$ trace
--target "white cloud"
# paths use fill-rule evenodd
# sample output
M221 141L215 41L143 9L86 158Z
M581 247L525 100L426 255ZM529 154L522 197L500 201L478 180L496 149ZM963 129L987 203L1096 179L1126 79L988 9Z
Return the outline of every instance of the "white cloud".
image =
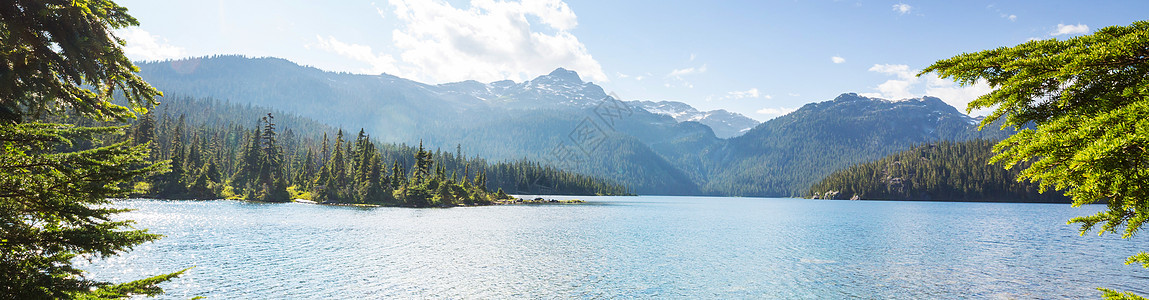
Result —
M371 2L372 7L374 7L376 11L379 15L382 18L386 19L388 14L389 14L385 9L378 7L376 3L375 2Z
M623 79L631 77L630 75L624 74L620 72L616 72L616 77Z
M765 115L775 116L779 116L783 115L788 114L797 110L797 108L778 107L776 108L763 108L756 111L757 113Z
M125 40L127 44L124 48L125 55L134 60L139 60L150 61L179 58L187 56L186 52L183 48L168 44L167 40L155 35L153 35L144 30L137 27L130 27L115 31L116 36Z
M693 74L704 73L707 71L707 65L703 64L702 66L695 68L696 67L691 67L680 69L676 69L670 72L667 76L674 77L680 77Z
M860 93L861 96L896 100L926 96L931 96L939 98L960 111L965 112L968 103L977 98L992 91L991 87L984 81L969 86L961 86L950 80L941 79L934 73L925 74L920 77L915 75L921 71L912 69L907 65L881 64L876 64L868 70L896 77L896 79L890 79L880 84L875 88L878 92ZM973 115L986 115L990 110L981 109L969 113Z
M918 83L918 79L915 75L916 71L911 71L908 65L880 64L875 64L868 71L875 72L894 76L898 79L892 79L880 84L876 87L878 93L862 93L863 96L896 100L916 97L910 90L913 86Z
M1080 34L1087 33L1089 30L1088 26L1083 24L1072 25L1058 24L1056 30L1050 34L1054 36L1063 35Z
M877 88L882 96L887 99L896 100L911 98L915 97L914 93L910 92L910 88L917 82L908 80L889 80L877 86Z
M634 78L639 81L643 80L645 77L646 76L638 75L640 76L635 76Z
M836 64L840 64L846 62L846 59L843 58L838 56L833 56L832 58L831 56L831 61Z
M735 91L729 92L727 98L732 99L755 98L759 98L770 99L773 97L770 95L765 95L761 94L757 88L752 88L745 91Z
M796 93L788 93L787 95L791 97L797 97L801 96L800 94Z
M695 86L683 77L685 76L703 73L707 71L708 67L705 63L699 67L691 67L680 69L676 69L667 74L666 77L670 78L671 81L676 81L680 86L688 88L692 88ZM666 85L668 87L674 86L668 82Z
M898 79L891 79L877 86L878 93L870 93L864 94L864 96L882 98L896 100L901 99L912 98L916 95L909 91L911 87L918 82L915 72L910 70L909 65L875 64L868 71L896 76Z
M696 55L693 53L691 53L690 56L689 61L694 61L696 59Z
M390 55L381 53L377 54L368 46L344 43L330 36L326 39L320 36L317 36L318 43L316 45L318 48L344 56L365 63L371 67L358 70L358 72L372 74L388 73L394 75L405 76L410 74L402 72L396 64L396 60Z
M524 0L520 1L472 0L468 8L456 8L446 1L430 0L389 0L393 15L400 25L391 32L395 53L373 52L369 46L341 43L333 37L320 38L319 48L367 63L372 71L382 70L419 81L437 83L467 80L492 81L507 79L524 80L548 73L556 68L561 67L576 71L585 79L596 81L610 81L600 64L591 56L586 47L571 31L578 25L577 16L563 0Z
M911 80L915 78L915 71L911 71L908 65L879 64L874 64L868 71L876 72L891 75L896 75L900 79L907 80Z
M902 15L910 13L912 8L910 5L904 3L900 3L898 4L894 4L892 9Z
M982 80L972 85L964 86L960 86L951 80L941 79L932 73L922 76L927 78L927 86L925 91L925 95L937 97L956 108L960 111L965 112L969 102L974 100L981 96L989 93L993 90L988 83ZM971 115L986 115L993 110L983 108L970 112Z
M1017 16L1016 15L1003 12L1001 9L997 8L994 4L989 4L991 5L987 5L986 9L991 10L999 14L1001 18L1007 19L1008 20L1012 22L1017 20Z

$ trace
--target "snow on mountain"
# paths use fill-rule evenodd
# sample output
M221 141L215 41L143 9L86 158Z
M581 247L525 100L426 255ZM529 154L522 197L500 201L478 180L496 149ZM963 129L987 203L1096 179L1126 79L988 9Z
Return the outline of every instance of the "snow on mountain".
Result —
M469 96L486 101L490 104L509 108L526 109L554 108L559 107L572 107L581 108L592 107L608 96L600 86L589 82L583 82L577 73L563 68L558 68L549 74L541 76L531 80L519 83L509 80L498 81L487 84L471 81L442 84L437 86L446 93Z
M643 109L649 112L669 116L680 122L692 121L701 123L710 127L718 138L728 138L738 136L758 125L758 121L737 113L727 111L723 109L703 112L685 103L673 101L631 101L630 104Z
M439 92L464 97L472 97L495 106L518 109L570 108L588 108L596 105L609 96L601 87L593 83L582 81L576 72L559 67L551 73L520 83L508 80L494 82L486 84L474 81L438 84ZM700 111L685 103L672 101L630 101L632 105L652 113L670 116L679 122L693 121L709 126L719 138L728 138L738 136L756 126L760 122L740 114L724 110Z

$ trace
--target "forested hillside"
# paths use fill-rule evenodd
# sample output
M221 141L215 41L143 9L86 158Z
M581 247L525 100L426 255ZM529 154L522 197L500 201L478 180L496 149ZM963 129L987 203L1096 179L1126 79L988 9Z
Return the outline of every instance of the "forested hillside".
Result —
M461 144L447 151L376 142L364 129L355 133L332 128L302 117L289 114L260 113L264 108L203 99L172 97L132 124L127 138L134 144L149 144L150 161L171 160L171 172L158 176L138 179L135 188L138 195L180 199L209 199L226 197L271 201L286 201L294 196L336 203L365 203L412 206L452 205L457 203L476 204L488 203L502 193L593 195L616 195L629 193L623 186L587 176L562 171L530 161L492 162L465 154Z
M462 143L472 155L503 161L526 159L545 165L620 182L638 194L762 196L802 196L812 184L837 169L868 161L924 143L989 138L999 139L1009 134L990 127L979 133L972 119L938 99L931 97L893 101L844 94L830 101L809 104L792 113L767 121L731 139L718 138L712 128L696 121L678 121L670 115L694 109L687 106L675 107L642 105L617 100L593 83L582 81L576 73L561 69L525 82L502 81L487 83L472 81L431 85L384 74L366 75L326 72L280 59L218 56L139 64L142 76L169 95L187 95L223 99L244 105L267 106L343 128L365 128L378 142L415 144L421 141L429 148L451 149ZM173 104L181 98L162 100Z
M927 97L894 101L863 97L853 93L841 95L831 101L808 104L793 113L767 121L742 136L730 139L724 165L705 186L705 191L724 194L761 196L768 195L800 196L806 193L810 185L834 171L855 164L872 160L925 143L944 141L962 141L981 138L1000 139L1008 136L1010 131L1001 131L993 126L987 126L986 130L978 131L974 120L937 98Z
M424 84L389 75L361 75L327 72L275 58L248 58L237 56L217 56L172 61L140 63L141 75L169 95L185 95L216 98L241 104L269 107L304 116L334 126L367 129L378 142L415 144L421 141L430 148L452 148L459 144L466 145L472 155L502 161L526 159L576 172L622 182L637 193L694 194L698 192L697 184L687 175L650 148L648 140L638 139L606 121L636 125L640 132L657 132L672 130L677 123L673 118L628 108L609 120L600 119L601 105L608 96L595 84L583 81L573 72L560 69L530 81L481 83L472 81L434 85ZM592 127L596 145L612 145L608 147L580 148L577 161L555 155L566 145L573 146L574 131ZM166 103L180 99L165 99Z
M1027 166L1019 165L1007 170L1001 166L987 164L988 159L993 156L992 148L998 142L994 140L978 139L965 142L942 142L923 145L870 162L855 165L833 173L811 187L806 196L814 198L827 199L970 201L1031 202L1055 202L1068 203L1069 198L1057 192L1038 193L1038 186L1028 181L1017 182L1018 174Z

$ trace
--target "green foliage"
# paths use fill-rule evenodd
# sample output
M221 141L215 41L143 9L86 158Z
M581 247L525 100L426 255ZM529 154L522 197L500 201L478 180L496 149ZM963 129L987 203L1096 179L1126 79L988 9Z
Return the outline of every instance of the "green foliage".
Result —
M1136 263L1140 263L1144 268L1149 268L1149 253L1142 252L1133 256L1129 257L1126 262L1127 265Z
M123 299L132 297L134 295L143 295L153 297L162 294L163 290L156 285L170 280L181 275L191 268L172 273L161 275L120 284L111 284L101 285L93 291L75 293L68 295L78 300L115 299Z
M491 203L490 189L504 188L515 193L532 194L605 195L628 194L627 188L594 177L568 172L528 161L490 163L483 159L464 156L461 145L452 153L418 147L378 143L363 129L349 141L342 130L337 130L333 140L326 138L329 127L292 115L282 117L299 127L281 128L268 117L253 113L211 115L200 113L204 111L225 112L229 109L254 110L259 108L235 106L207 99L177 98L157 107L153 112L162 112L151 125L147 115L133 125L133 136L141 135L145 127L153 128L152 141L168 146L155 148L155 158L182 162L179 167L187 170L141 179L141 186L167 186L142 195L170 199L212 199L225 198L264 201L285 201L298 198L330 203L365 204L423 207L463 204L481 205ZM253 116L259 120L259 128L239 126ZM312 132L310 136L295 133Z
M130 179L168 171L168 162L153 163L150 136L136 131L131 138L140 142L119 141L106 144L96 138L123 135L122 127L85 128L31 121L73 115L87 119L125 121L155 104L159 92L134 73L138 70L125 55L121 47L125 42L112 34L114 29L137 25L126 9L108 0L11 0L0 3L0 144L3 148L0 152L0 298L13 299L78 298L125 298L134 294L156 295L163 292L155 285L178 276L180 272L122 284L114 284L86 279L82 271L72 267L72 260L79 257L106 257L121 253L136 245L160 238L143 230L132 229L130 221L113 221L112 216L127 210L108 208L109 198L127 196ZM113 93L122 95L127 107L111 103Z
M993 155L992 151L995 141L985 140L973 140L965 142L943 142L921 146L884 157L878 160L852 166L833 173L811 187L808 197L827 199L871 199L902 200L1036 202L1068 202L1068 198L1053 192L1040 194L1036 184L1017 180L1022 166L1006 169L986 163Z
M310 192L304 191L297 185L287 187L287 190L290 195L291 199L314 200L314 196Z
M166 171L167 163L147 163L146 145L131 146L126 141L84 150L73 148L79 141L90 141L96 136L123 132L119 127L79 128L68 125L40 123L25 123L0 126L0 143L3 147L0 159L0 237L0 298L31 298L64 297L68 294L82 292L105 283L83 279L82 271L72 267L71 261L74 257L91 255L105 257L121 253L138 244L157 239L161 236L130 228L133 221L112 221L110 216L127 210L105 207L111 202L107 198L126 195L130 190L125 183L132 178Z
M495 199L500 200L512 199L511 198L509 195L507 195L501 188L496 192Z
M1120 292L1108 289L1101 288L1097 289L1103 292L1102 297L1108 300L1146 300L1147 298L1142 297L1131 292Z
M673 118L636 109L631 115L599 124L606 139L598 147L580 148L569 137L587 117L600 121L593 108L553 104L587 99L566 99L527 92L483 100L468 96L469 86L485 90L478 82L437 85L426 85L385 74L382 82L377 76L327 72L275 58L251 58L224 55L141 64L142 73L151 82L172 94L206 96L279 109L329 123L367 128L375 141L401 142L422 140L426 148L466 146L471 153L495 161L527 160L624 184L634 193L691 195L706 194L745 196L796 196L804 194L809 186L835 170L928 143L945 140L962 141L976 138L999 139L1013 132L979 132L964 115L938 100L915 107L904 102L872 101L817 103L802 108L792 116L783 116L767 122L737 138L727 140L715 137L711 129L696 122L676 122ZM577 157L567 159L563 144L573 147ZM326 151L315 150L317 160L327 161ZM304 126L293 126L302 134Z
M132 107L142 110L156 103L154 97L161 94L133 72L139 71L124 54L122 46L125 42L113 35L113 30L138 25L137 20L127 14L127 9L107 0L9 0L0 5L0 61L0 100L0 121L5 123L20 122L24 117L69 113L95 119L109 119L121 121L135 117L129 109L109 102L113 93L121 92Z
M1010 167L1023 163L1032 163L1021 174L1020 178L1038 182L1041 188L1063 190L1073 199L1074 207L1105 200L1109 209L1090 216L1074 218L1068 222L1081 224L1082 235L1100 225L1099 234L1121 232L1123 238L1131 238L1149 218L1149 152L1149 76L1149 22L1140 21L1128 26L1114 26L1103 28L1092 34L1064 40L1053 39L1028 42L1017 46L964 54L936 62L922 72L936 72L941 78L951 78L963 84L987 81L994 90L970 103L969 109L997 107L983 122L982 127L997 119L1005 119L1004 125L1020 128L1036 124L999 143L994 149L1000 153L990 161ZM1128 298L1132 295L1106 291L1106 297ZM1139 254L1130 261L1143 261L1145 256Z
M937 98L925 97L919 100L889 101L868 98L853 94L842 94L832 101L808 104L795 112L766 122L742 136L729 140L729 153L716 159L731 161L715 169L711 179L704 187L705 191L718 194L754 196L802 196L807 194L810 186L834 172L852 165L870 161L923 144L945 141L965 141L975 139L999 139L1009 135L1008 131L992 131L978 132L970 119Z

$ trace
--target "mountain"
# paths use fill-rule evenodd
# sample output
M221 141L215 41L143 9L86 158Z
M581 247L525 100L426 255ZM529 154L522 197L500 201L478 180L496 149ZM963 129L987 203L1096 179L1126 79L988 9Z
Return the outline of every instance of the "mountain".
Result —
M723 157L716 158L723 169L711 175L711 180L704 185L703 191L736 195L759 196L775 195L796 196L803 194L811 184L838 169L877 158L924 143L940 141L964 141L974 139L1000 140L1011 132L995 130L991 125L984 131L978 131L976 121L935 97L926 97L894 101L860 96L848 92L828 101L808 104L789 114L764 122L741 136L729 139Z
M685 103L673 101L629 101L631 105L641 108L652 113L670 116L679 122L683 122L692 121L701 123L711 128L717 137L722 138L729 138L741 135L760 123L760 122L740 114L721 109L703 112Z
M528 159L568 165L570 170L625 182L638 193L694 194L698 192L695 175L686 174L664 157L679 158L690 155L678 147L662 147L659 153L651 145L673 145L681 134L702 135L709 144L718 141L711 131L696 128L684 133L675 119L630 107L609 97L599 85L582 81L576 72L560 69L526 82L500 81L485 84L474 81L429 85L385 74L367 75L327 72L276 58L250 58L239 56L214 56L170 61L139 63L140 75L168 95L186 95L275 108L309 117L333 126L351 128L364 127L380 141L413 144L421 141L433 148L453 148L459 144L473 147L467 152L494 160ZM579 141L585 143L593 136L593 148L579 145L577 162L566 163L556 155Z
M792 113L760 124L743 116L720 110L702 112L679 102L623 102L610 96L599 85L583 81L575 72L561 68L528 81L460 82L430 85L388 75L363 75L322 71L276 58L250 58L238 56L218 56L139 64L141 76L168 95L207 97L247 105L271 107L338 127L368 129L378 141L411 144L422 142L432 148L450 149L467 144L466 152L495 161L527 159L561 167L568 170L621 182L638 194L774 196L802 195L811 184L835 170L931 141L1002 137L1005 133L976 131L975 121L934 97L893 101L844 94L831 101L809 104Z

